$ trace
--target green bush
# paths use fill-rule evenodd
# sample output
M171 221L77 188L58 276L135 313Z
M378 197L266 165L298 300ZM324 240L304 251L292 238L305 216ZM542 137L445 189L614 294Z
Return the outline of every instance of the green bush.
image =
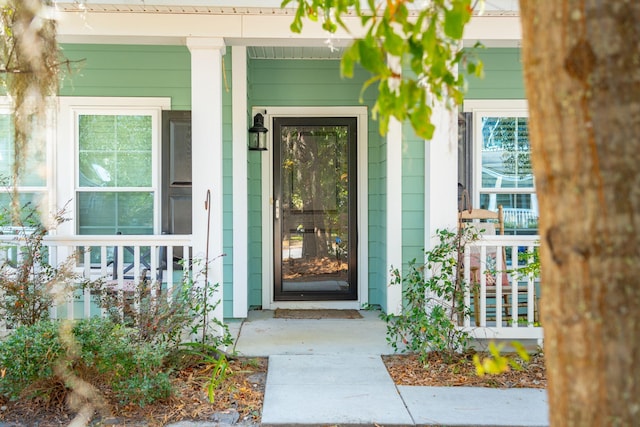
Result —
M464 350L468 347L469 334L457 326L470 312L464 305L464 293L468 288L458 268L461 264L465 243L478 239L478 233L472 228L465 227L456 232L445 230L438 230L437 235L440 241L435 247L425 253L426 263L417 263L415 259L410 262L406 275L402 276L397 268L392 271L393 279L391 284L403 286L403 306L400 315L382 314L381 318L387 322L387 340L395 350L415 352L423 363L427 362L429 351L441 351L445 357Z
M63 348L58 338L58 325L50 321L41 321L30 326L23 326L18 328L0 344L0 370L3 374L0 378L0 394L13 398L19 397L28 387L33 386L37 383L53 380L55 376L53 368L64 352Z
M197 285L191 277L184 277L182 282L176 286L170 295L166 289L161 290L157 288L158 284L145 277L137 284L131 296L122 296L103 280L87 282L83 285L90 288L91 292L97 295L97 303L106 313L108 318L112 321L134 330L138 341L159 344L166 344L170 350L178 350L186 333L196 338L200 343L220 348L230 346L233 342L227 326L211 315L221 301L211 303L208 298L220 285L210 283L206 289ZM211 328L212 324L218 328Z
M49 401L60 396L50 395L60 388L45 386L64 382L55 368L61 364L74 375L98 387L110 387L121 404L133 403L143 406L156 400L169 397L172 391L169 376L171 368L163 363L168 353L164 344L142 343L135 339L135 332L105 319L94 318L89 320L80 320L73 324L71 337L61 336L61 322L51 321L42 321L30 326L22 326L0 344L0 370L5 374L0 379L0 393L12 399L39 397Z

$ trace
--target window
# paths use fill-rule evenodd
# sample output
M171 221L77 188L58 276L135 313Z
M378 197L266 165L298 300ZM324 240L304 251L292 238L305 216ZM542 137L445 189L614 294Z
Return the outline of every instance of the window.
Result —
M465 110L473 112L473 148L473 205L481 208L496 210L499 205L504 206L505 234L536 234L538 227L538 209L534 179L531 166L527 110L523 101L465 101Z
M83 112L77 115L78 145L78 187L77 192L78 234L154 234L154 210L156 195L156 189L154 175L153 114L133 113L135 114Z
M61 119L58 133L57 154L59 184L58 203L65 203L73 199L74 212L72 232L83 235L142 234L159 234L159 204L161 112L171 106L167 98L83 98L65 97L60 99L61 117L70 117L69 123Z
M0 226L18 226L11 218L10 211L13 186L17 185L19 204L22 208L30 203L38 214L48 211L48 206L40 206L46 202L48 175L50 169L47 160L47 149L48 133L42 138L31 139L28 143L25 155L25 162L22 172L16 181L13 176L13 170L15 159L14 132L13 120L9 101L5 98L0 98L0 205L2 218L0 222ZM28 213L34 211L30 209L21 209L23 221Z

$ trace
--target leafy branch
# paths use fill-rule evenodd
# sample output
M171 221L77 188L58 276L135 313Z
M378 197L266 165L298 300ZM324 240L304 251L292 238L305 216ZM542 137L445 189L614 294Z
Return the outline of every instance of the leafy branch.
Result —
M290 30L297 33L302 32L303 18L322 22L322 28L332 34L339 29L351 32L342 17L355 13L365 31L365 36L356 39L344 53L341 62L341 74L352 78L355 66L359 64L374 75L364 84L363 92L374 83L378 82L378 97L373 109L374 117L379 117L381 134L386 134L391 116L400 121L409 120L417 135L425 139L432 139L435 128L432 122L433 107L438 103L443 103L451 108L462 103L466 87L464 73L457 72L459 66L463 66L469 75L483 76L483 66L478 60L461 49L464 26L470 21L473 11L472 0L433 0L417 7L412 0L389 0L382 2L368 0L368 8L363 8L358 0L283 0L282 7L297 2L297 10Z

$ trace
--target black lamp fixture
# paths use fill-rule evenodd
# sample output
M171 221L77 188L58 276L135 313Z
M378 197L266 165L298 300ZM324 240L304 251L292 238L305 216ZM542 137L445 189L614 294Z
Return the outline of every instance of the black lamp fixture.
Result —
M254 151L267 151L267 136L268 129L264 127L264 119L262 114L259 113L254 116L253 126L248 130L249 134L248 149Z

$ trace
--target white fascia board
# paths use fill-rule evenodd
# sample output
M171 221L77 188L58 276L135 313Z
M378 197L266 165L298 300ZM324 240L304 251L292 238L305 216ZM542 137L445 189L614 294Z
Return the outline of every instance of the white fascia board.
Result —
M262 39L287 40L293 45L306 45L311 41L317 41L318 45L328 38L329 34L321 28L320 24L309 21L305 23L302 33L298 34L291 32L290 27L293 20L293 16L281 16L184 14L99 13L61 12L58 24L58 38L61 43L137 43L148 44L154 42L168 44L184 44L185 37L219 37L235 40L238 45L245 44L240 41L244 39L258 40ZM333 35L331 39L352 39L351 35L340 31ZM356 28L359 21L354 19L351 27Z
M172 6L195 7L226 7L249 8L259 8L266 9L268 8L279 9L283 0L120 0L116 1L112 0L84 0L84 5L109 5L113 4L139 6L142 2L147 6ZM497 12L502 13L516 13L519 9L518 0L493 0L484 5L484 12L487 13ZM422 6L419 2L418 4L407 4L408 9L416 9ZM363 9L368 9L368 1L363 0L359 1ZM72 3L72 0L59 0L58 3ZM287 8L295 8L296 4L292 2ZM378 0L375 2L379 3L383 0Z
M168 44L183 45L186 37L220 37L226 40L233 40L233 45L264 45L268 43L278 45L303 46L315 45L329 39L329 33L322 29L321 23L305 20L302 33L298 34L291 32L290 26L294 18L291 14L226 14L204 13L183 14L124 12L64 12L59 12L58 33L59 41L65 43L85 43ZM487 46L518 46L521 38L520 19L516 16L474 16L467 26L464 37L465 45L472 45L477 41L481 41ZM340 30L330 38L339 44L364 34L358 17L348 16L343 19L352 33Z
M194 7L226 7L249 8L274 9L280 9L283 0L116 0L83 0L84 5L111 5L113 4L138 6L142 4L149 6L171 6ZM58 4L66 4L73 3L73 0L58 0ZM361 0L362 7L368 7L368 2L365 0ZM296 4L292 3L286 8L290 9L295 8Z
M282 0L144 0L145 5L150 6L180 6L187 7L194 6L217 7L226 7L231 6L242 7L279 8L281 4ZM109 5L113 4L138 6L144 1L142 0L84 0L83 4L90 5ZM73 0L62 0L57 3L72 3Z
M471 46L478 41L489 47L519 47L522 36L520 18L517 16L474 16L466 26L463 38L465 46Z
M136 44L136 39L147 40L158 38L166 42L174 41L170 44L184 44L185 37L242 37L242 16L230 16L187 14L181 15L159 14L121 13L80 13L62 12L58 24L58 37L61 42L87 43L90 39L93 43L100 39L110 43L110 38L115 38L123 42L127 39Z

